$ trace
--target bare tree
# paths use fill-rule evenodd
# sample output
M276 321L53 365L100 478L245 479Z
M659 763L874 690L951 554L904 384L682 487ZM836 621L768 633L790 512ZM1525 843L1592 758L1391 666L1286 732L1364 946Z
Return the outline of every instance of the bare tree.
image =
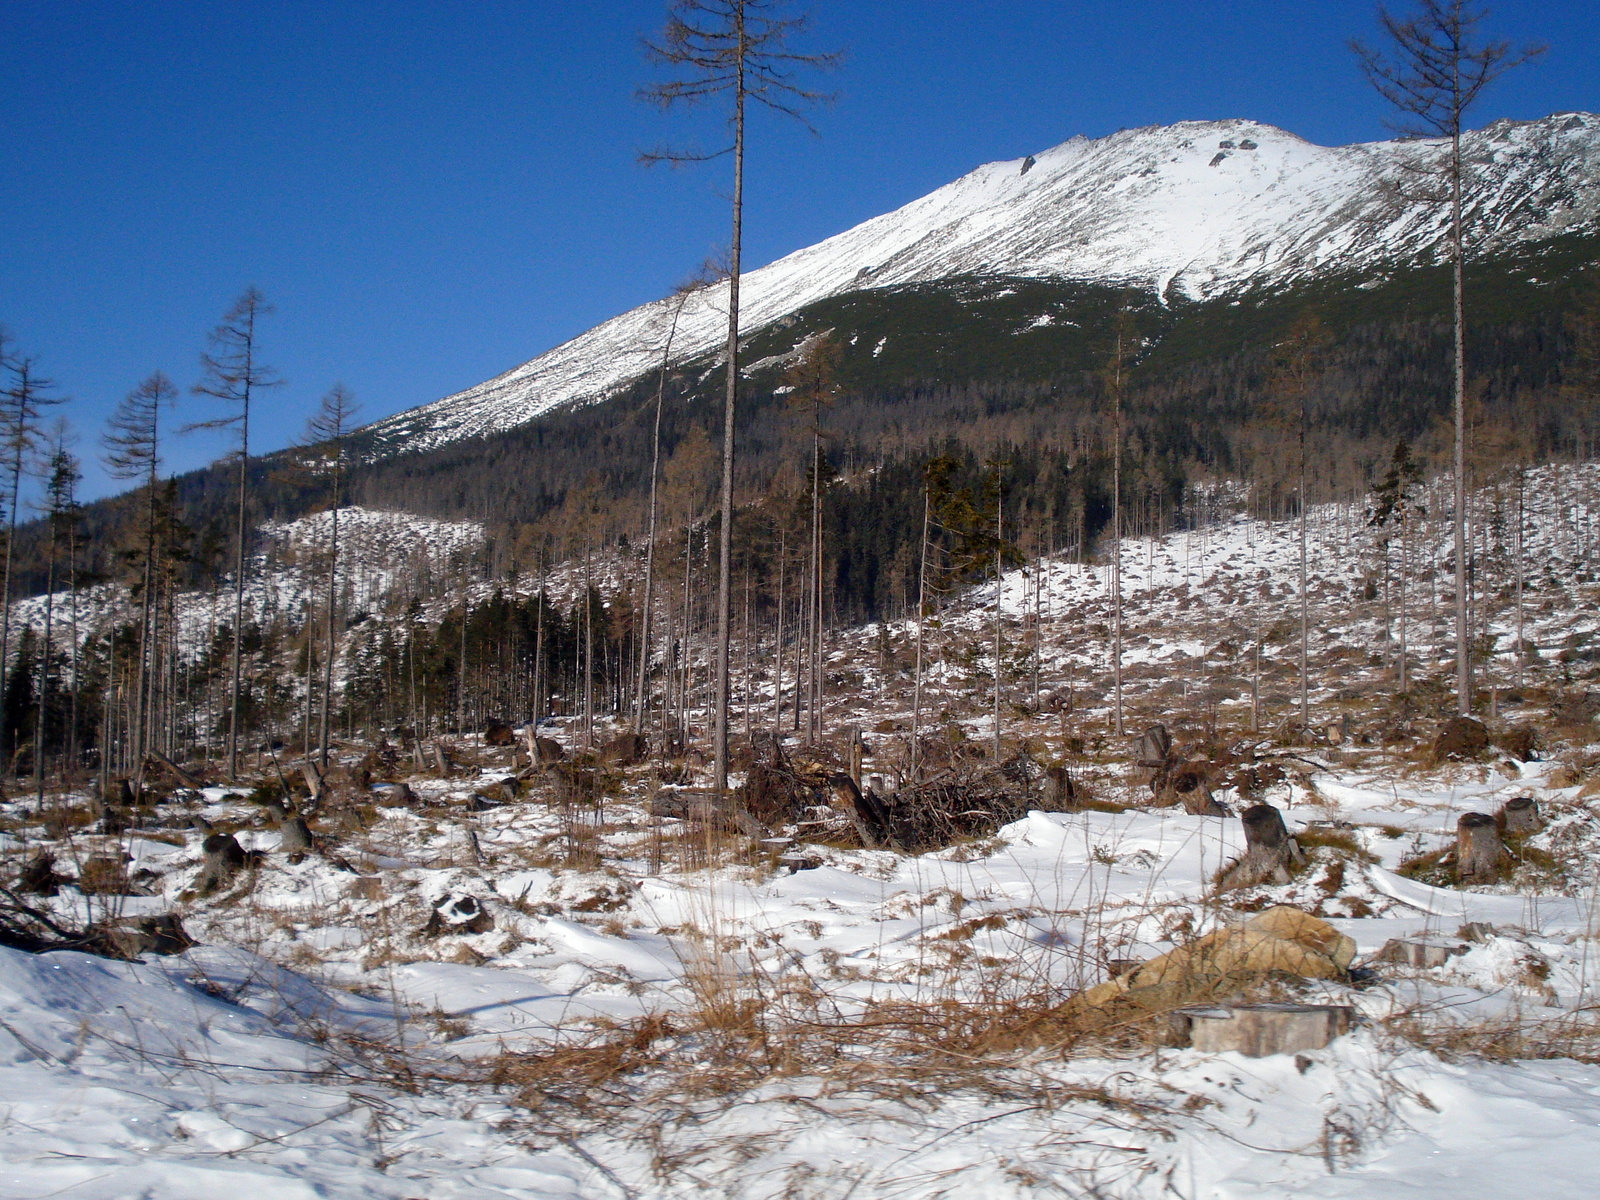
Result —
M687 280L675 287L670 298L671 316L663 346L655 404L645 576L639 651L640 662L634 713L634 731L643 734L647 713L647 685L649 668L658 508L658 487L660 468L661 428L665 390L672 347L683 311L691 297L707 288L723 271L708 262Z
M132 737L134 762L141 762L148 746L149 716L154 635L156 578L156 545L158 522L160 455L160 411L176 403L178 391L164 374L157 370L121 401L108 420L102 441L106 470L115 478L137 483L146 493L142 562L140 635Z
M1309 421L1309 397L1330 337L1315 315L1307 313L1296 320L1284 338L1276 347L1274 390L1292 409L1287 415L1294 423L1298 453L1300 648L1300 725L1309 729L1309 698L1308 652L1309 636L1308 550L1307 436Z
M804 122L803 111L825 97L793 82L801 70L836 66L837 54L800 54L789 49L791 39L807 29L807 16L783 17L782 0L671 0L664 32L644 44L648 58L677 74L675 78L640 89L640 97L664 110L712 101L727 102L731 142L713 151L660 149L642 154L642 162L682 164L733 156L725 395L723 428L714 731L715 788L725 791L728 765L728 714L730 659L731 560L744 172L747 109L750 102Z
M54 598L59 547L64 536L69 536L69 527L78 517L76 486L81 479L77 458L69 450L70 436L66 423L62 421L53 432L46 489L45 513L48 526L48 558L39 700L39 715L35 728L34 765L37 809L42 812L44 808L47 742L46 738L50 699L49 692L53 637Z
M1482 40L1480 28L1489 10L1460 0L1420 0L1412 15L1400 19L1381 6L1377 14L1388 46L1386 51L1357 40L1350 43L1369 82L1401 116L1394 128L1404 136L1444 140L1441 154L1424 168L1407 195L1447 209L1449 225L1447 241L1453 276L1454 545L1457 690L1458 712L1468 714L1471 708L1465 519L1466 497L1466 395L1464 297L1465 219L1462 194L1466 169L1461 144L1464 116L1488 85L1501 75L1543 52L1543 46L1528 46L1516 51L1505 41Z
M244 595L246 573L250 403L257 392L283 383L273 370L258 360L256 322L274 310L256 288L247 287L210 336L211 350L202 356L204 378L193 390L195 394L209 396L238 410L227 416L194 424L188 428L238 428L239 444L235 455L239 465L234 626L232 640L230 710L227 756L229 777L237 776Z
M319 740L321 769L325 772L328 766L330 715L333 702L332 677L336 643L336 622L338 587L338 539L339 515L343 500L342 486L348 463L348 442L359 408L351 391L342 383L337 383L322 398L318 411L307 421L303 461L327 478L330 490L331 529L329 547L326 616L326 645L323 666L323 703L321 711Z
M790 394L791 402L811 408L812 459L811 466L811 564L807 592L809 599L807 623L810 627L807 671L810 683L808 700L809 714L808 727L810 740L815 740L823 734L821 717L823 644L822 631L824 613L821 450L823 434L821 422L823 409L832 403L840 391L837 376L843 348L829 332L809 340L798 358L786 373L784 382L794 390Z
M46 409L64 402L65 398L53 393L54 383L36 373L34 359L5 352L5 335L0 332L0 364L10 376L9 385L0 392L0 452L5 455L7 525L4 555L3 578L0 582L0 694L3 694L9 666L9 626L13 550L20 498L20 484L39 441L41 417Z
M1122 541L1121 487L1123 436L1123 404L1126 366L1135 349L1135 335L1125 300L1115 318L1113 347L1103 375L1112 401L1113 481L1112 514L1113 538L1112 600L1113 608L1113 639L1114 731L1120 738L1124 733L1122 670L1123 614L1121 545Z

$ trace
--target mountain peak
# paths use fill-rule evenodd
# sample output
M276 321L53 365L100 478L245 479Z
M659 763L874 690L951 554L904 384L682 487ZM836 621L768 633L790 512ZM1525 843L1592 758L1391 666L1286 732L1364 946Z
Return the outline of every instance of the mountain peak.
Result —
M1441 153L1438 140L1397 140L1324 148L1267 123L1230 117L1128 129L1095 139L1080 135L1026 158L991 162L906 205L742 276L742 322L750 332L830 295L977 275L1052 278L1138 287L1162 297L1198 299L1433 256L1445 234L1440 212L1425 205L1397 203L1390 183ZM553 408L594 402L639 378L657 363L671 312L665 300L620 315L484 384L369 426L380 454L419 450L518 426ZM1482 243L1499 246L1595 227L1600 210L1600 119L1588 113L1560 113L1534 121L1497 121L1463 138L1471 173L1466 198ZM724 289L713 288L689 301L679 322L675 348L682 360L713 350L725 335Z

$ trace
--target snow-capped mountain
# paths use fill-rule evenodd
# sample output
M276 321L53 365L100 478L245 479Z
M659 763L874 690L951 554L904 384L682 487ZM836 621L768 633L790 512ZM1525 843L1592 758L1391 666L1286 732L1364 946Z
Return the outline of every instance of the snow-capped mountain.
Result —
M1319 272L1371 269L1433 255L1445 232L1439 207L1395 198L1396 190L1443 151L1438 141L1394 141L1325 148L1258 121L1228 120L1126 130L1100 139L1077 137L1035 156L985 165L920 199L742 276L742 327L752 332L813 302L849 291L929 282L962 275L1004 275L1138 286L1164 299L1197 299L1300 280ZM377 422L368 429L380 453L422 450L515 427L551 409L597 401L656 366L676 302L662 300L633 309L475 388ZM1534 122L1499 121L1464 138L1471 169L1466 201L1478 247L1495 249L1600 225L1600 116L1561 113ZM674 358L690 358L716 349L725 335L726 289L718 286L688 301L674 341Z

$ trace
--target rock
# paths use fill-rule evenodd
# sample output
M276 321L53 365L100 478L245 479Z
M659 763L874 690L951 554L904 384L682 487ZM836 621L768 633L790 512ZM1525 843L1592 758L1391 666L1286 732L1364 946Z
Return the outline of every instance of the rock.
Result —
M1433 749L1433 758L1436 765L1449 761L1459 761L1475 758L1489 747L1488 732L1483 723L1471 717L1456 716L1443 723L1436 737Z
M1449 958L1465 953L1468 947L1459 940L1424 937L1389 938L1376 957L1376 961L1421 969L1431 969L1445 965Z
M1507 801L1502 807L1497 815L1497 822L1504 833L1511 836L1526 836L1538 832L1543 826L1543 822L1538 811L1537 804L1531 796L1520 796Z
M1476 812L1462 814L1457 823L1456 861L1458 878L1462 884L1493 882L1498 877L1500 866L1505 854L1497 824L1493 817Z
M1237 926L1217 930L1079 994L1069 1004L1097 1010L1115 1004L1146 1011L1166 1011L1197 1002L1235 994L1275 972L1304 978L1337 980L1345 978L1356 953L1356 943L1322 920L1291 906L1274 906Z
M1175 1042L1209 1053L1232 1051L1251 1057L1298 1053L1324 1048L1334 1038L1349 1031L1354 1011L1351 1006L1280 1003L1218 1006L1180 1010L1170 1018Z
M491 931L494 927L494 918L475 897L465 894L453 894L445 897L435 906L426 925L420 932L420 936L432 938L442 936L464 936Z

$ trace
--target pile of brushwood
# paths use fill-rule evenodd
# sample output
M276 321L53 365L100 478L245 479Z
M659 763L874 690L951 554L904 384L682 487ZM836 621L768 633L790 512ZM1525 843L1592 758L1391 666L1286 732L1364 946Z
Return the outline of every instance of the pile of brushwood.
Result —
M884 848L913 853L941 848L963 840L990 835L1001 826L1024 817L1030 810L1069 811L1082 807L1087 798L1084 788L1062 767L1043 768L1022 754L997 766L977 759L957 759L926 777L883 791L862 787L850 773L824 761L794 762L776 739L767 738L755 747L755 757L735 801L744 817L768 830L788 829L814 834L830 827L868 848Z

